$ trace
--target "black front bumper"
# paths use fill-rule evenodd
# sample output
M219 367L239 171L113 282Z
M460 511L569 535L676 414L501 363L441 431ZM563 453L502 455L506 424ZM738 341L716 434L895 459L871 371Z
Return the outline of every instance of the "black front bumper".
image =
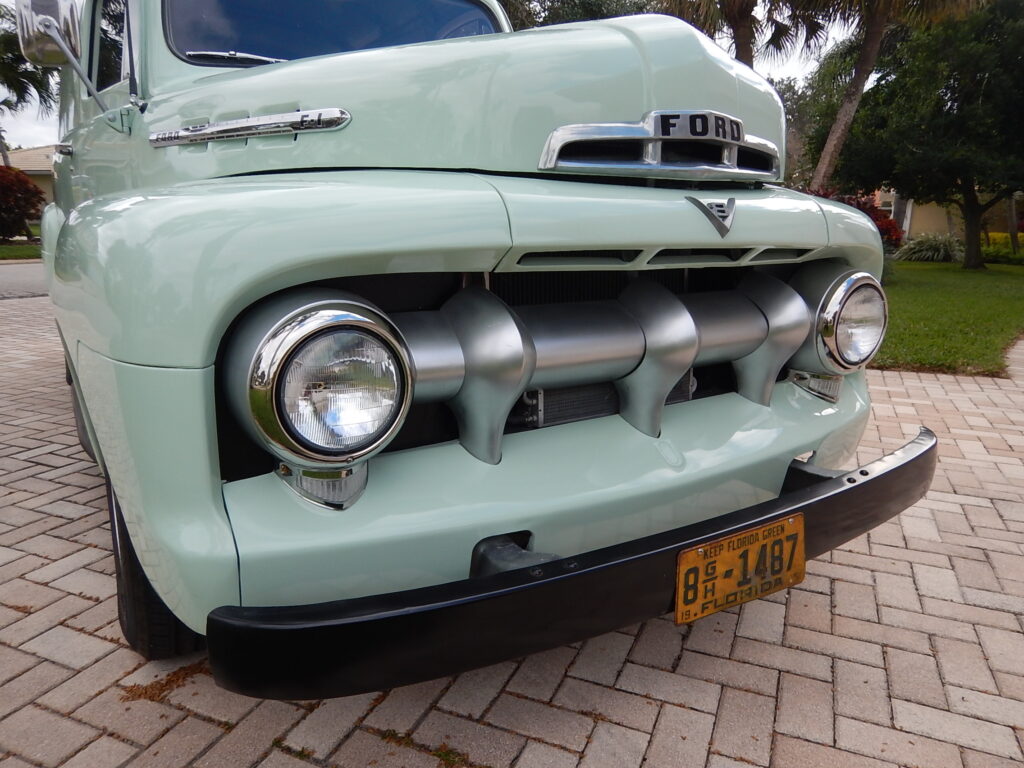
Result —
M721 536L798 512L804 514L807 558L815 557L873 528L919 500L927 490L936 466L935 435L923 427L917 438L895 452L848 473L828 473L794 461L779 498L678 529L529 568L401 592L302 606L274 607L219 607L210 613L206 629L210 662L217 684L235 692L264 698L299 699L334 697L384 689L453 674L598 635L673 611L676 584L676 562L679 551Z

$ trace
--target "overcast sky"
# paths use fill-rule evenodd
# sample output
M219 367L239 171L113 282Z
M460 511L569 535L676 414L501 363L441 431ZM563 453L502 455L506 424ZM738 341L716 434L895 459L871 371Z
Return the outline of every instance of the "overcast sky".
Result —
M10 146L32 147L55 143L58 139L56 115L40 116L35 105L30 105L14 116L4 114L0 123ZM776 79L786 77L803 78L814 69L815 61L800 54L795 54L784 61L776 62L759 61L754 67L759 73ZM830 34L830 44L845 36L845 30L839 29ZM13 4L10 0L0 0L0 4L9 6Z

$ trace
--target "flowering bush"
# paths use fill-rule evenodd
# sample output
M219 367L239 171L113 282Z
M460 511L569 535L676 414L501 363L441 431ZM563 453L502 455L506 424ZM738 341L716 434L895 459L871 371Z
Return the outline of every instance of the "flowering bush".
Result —
M24 172L18 169L0 165L0 239L8 239L25 233L26 220L38 217L40 207L44 200L43 194Z

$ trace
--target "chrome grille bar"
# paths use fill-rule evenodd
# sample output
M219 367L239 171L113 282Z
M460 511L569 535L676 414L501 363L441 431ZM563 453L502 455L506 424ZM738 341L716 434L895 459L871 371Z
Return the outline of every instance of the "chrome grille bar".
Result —
M678 296L658 284L639 280L632 283L616 301L512 308L482 287L467 288L454 295L438 312L395 313L391 318L406 340L415 374L414 402L446 402L456 415L462 444L472 455L491 464L500 462L502 433L510 411L525 390L614 381L620 396L622 417L640 431L655 437L659 433L666 394L694 364L733 362L741 396L767 407L779 372L811 331L811 312L802 297L788 285L767 275L753 272L744 278L737 291Z

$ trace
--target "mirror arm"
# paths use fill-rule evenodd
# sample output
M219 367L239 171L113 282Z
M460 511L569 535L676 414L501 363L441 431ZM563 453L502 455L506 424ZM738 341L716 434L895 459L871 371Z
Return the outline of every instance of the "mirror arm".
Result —
M38 20L38 29L51 38L63 52L69 63L84 83L89 93L94 99L101 111L105 113L108 109L81 65L76 56L67 45L57 27L56 21L52 17L44 16Z
M125 2L125 37L127 45L128 61L129 91L129 97L130 103L144 113L147 107L146 103L141 101L136 66L133 42L134 31L131 18L130 9L131 2Z

